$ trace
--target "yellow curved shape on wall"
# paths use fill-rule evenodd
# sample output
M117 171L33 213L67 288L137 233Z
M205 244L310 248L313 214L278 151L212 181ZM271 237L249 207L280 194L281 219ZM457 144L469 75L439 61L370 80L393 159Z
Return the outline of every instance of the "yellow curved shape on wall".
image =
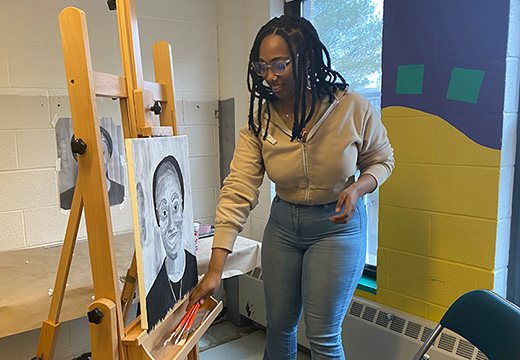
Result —
M461 294L476 288L493 288L497 222L498 198L501 152L476 143L439 116L404 107L387 107L382 110L382 118L395 154L396 166L392 176L382 185L380 193L378 265L377 270L377 290L375 295L359 292L355 293L387 305L434 321L438 320L448 306Z
M396 162L412 162L442 164L490 166L500 166L500 150L492 149L478 144L440 117L418 110L397 106L382 108L382 120L388 131L390 140L395 150Z

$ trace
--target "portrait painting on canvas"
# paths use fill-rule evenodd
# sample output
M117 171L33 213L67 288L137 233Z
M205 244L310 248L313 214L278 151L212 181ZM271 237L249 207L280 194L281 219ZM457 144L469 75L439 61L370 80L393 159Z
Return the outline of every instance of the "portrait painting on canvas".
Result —
M177 136L175 137L127 139L126 143L129 173L129 185L133 208L139 285L140 296L142 313L141 319L149 331L164 318L170 309L195 286L198 280L193 227L193 213L187 136Z
M114 206L123 203L125 194L125 173L124 164L126 164L124 151L122 127L120 125L116 125L111 117L104 117L100 119L100 133L104 164L106 175L106 181L109 200L109 205ZM71 141L75 139L73 132L72 118L60 118L57 122L55 130L56 134L57 148L59 163L59 179L60 207L65 210L69 210L71 208L78 171L77 155L71 152Z

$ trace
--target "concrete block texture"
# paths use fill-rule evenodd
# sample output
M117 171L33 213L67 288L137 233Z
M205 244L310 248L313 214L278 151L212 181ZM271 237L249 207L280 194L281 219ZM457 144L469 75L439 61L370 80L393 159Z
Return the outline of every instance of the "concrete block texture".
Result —
M2 4L2 10L0 13L0 43L5 44L13 45L36 46L40 46L40 34L37 3L35 1L34 4L6 3Z
M519 91L518 85L519 83L519 74L520 76L519 67L520 65L518 57L511 57L506 59L506 73L504 95L504 113L518 113Z
M214 186L209 188L192 189L193 205L193 215L195 219L210 218L214 218L216 205L213 195L215 190Z
M16 135L14 131L0 131L0 170L12 170L17 168L16 138Z
M8 51L6 46L0 46L0 87L7 87L9 84L9 76L8 57Z
M0 233L0 251L14 249L22 248L26 246L24 239L24 230L23 215L22 211L14 211L12 212L0 212L0 227L2 230Z
M56 164L56 156L57 152L56 145L56 137L53 129L43 129L39 130L21 130L16 132L17 144L17 150L19 162L19 168L44 168L42 167L53 168Z
M217 125L202 125L198 126L179 126L178 129L179 135L187 135L188 137L189 153L190 157L211 156L218 155Z
M218 103L215 99L209 100L197 100L188 98L183 100L183 123L186 125L217 125L218 121L217 114L218 107Z
M211 187L220 188L219 179L218 156L208 156L206 157L195 157L190 159L190 168L191 188L194 190L207 187Z
M57 48L29 47L13 46L9 48L11 86L17 88L66 88L66 81L64 64L62 50Z
M53 243L63 242L65 236L65 232L67 224L69 211L60 210L58 206L50 206L33 209L24 210L24 218L26 226L26 236L27 246L36 246Z
M381 191L381 202L385 204L415 209L480 217L491 219L496 219L498 203L499 175L499 168L494 168L467 166L451 166L412 164L400 164L394 171L389 181L389 186L385 186L385 191L390 191L391 201L387 203L388 198Z
M0 197L2 200L0 203L0 211L10 211L28 209L49 206L58 206L59 202L57 188L57 179L55 169L38 169L36 170L31 170L0 172L0 183L3 184L0 190Z
M418 211L415 209L409 209L384 205L380 204L379 220L380 218L378 247L404 251L416 254L427 256L429 251L432 212ZM378 279L379 277L379 267L378 269Z
M2 94L0 97L0 130L35 129L50 129L49 104L47 96L40 95L8 95Z
M47 48L57 48L61 49L61 40L58 17L61 10L68 6L75 6L69 4L62 7L39 7L38 10L39 30L40 36L40 46ZM45 2L49 3L53 1L51 1Z
M388 290L407 296L444 307L448 307L457 298L464 293L477 288L492 288L494 281L494 271L454 263L449 261L395 251L389 251L388 258Z
M497 230L497 222L494 220L468 217L449 214L438 214L432 214L431 233L431 239L429 255L433 258L443 259L449 261L473 266L493 271L495 259L495 244L488 240L495 238Z

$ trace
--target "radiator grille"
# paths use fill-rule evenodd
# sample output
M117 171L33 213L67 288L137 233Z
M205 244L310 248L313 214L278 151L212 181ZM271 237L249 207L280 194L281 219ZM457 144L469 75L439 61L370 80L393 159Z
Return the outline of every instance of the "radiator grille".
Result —
M394 317L391 322L390 325L390 329L393 331L400 333L403 331L406 320L402 318L398 317Z
M359 303L353 303L350 309L350 314L356 317L359 317L362 311L363 307L363 305Z
M374 319L377 312L378 311L374 308L370 307L367 306L363 315L363 320L370 321L368 322L373 322Z
M388 324L389 320L388 317L388 313L381 311L378 314L376 321L376 324L386 328Z
M439 348L449 352L453 351L456 339L454 336L448 335L446 333L442 333L440 336L439 342L437 346Z
M389 331L417 340L418 345L417 350L419 349L421 343L424 343L434 330L430 327L422 325L414 321L408 320L404 317L396 316L390 313L354 300L351 304L348 314L362 320L385 328ZM484 354L468 341L454 333L444 329L432 347L451 353L454 359L479 360L489 360Z
M488 360L488 358L479 350L478 350L476 358L476 360Z
M475 347L470 343L469 342L464 340L460 340L459 345L457 349L456 354L464 358L469 359L471 360L474 352L475 351Z
M408 325L405 332L405 335L410 337L414 339L418 339L422 326L419 324L410 321L409 323L408 321Z
M425 342L431 334L433 331L434 330L428 327L424 327L424 330L421 338L421 342Z

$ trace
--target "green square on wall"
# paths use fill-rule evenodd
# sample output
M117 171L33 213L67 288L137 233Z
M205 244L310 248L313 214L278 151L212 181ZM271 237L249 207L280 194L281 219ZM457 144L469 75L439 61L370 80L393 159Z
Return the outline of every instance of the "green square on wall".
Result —
M406 65L398 66L396 86L396 94L422 94L423 81L424 73L424 64L417 64L415 65Z
M454 68L450 80L446 97L447 99L473 103L477 103L478 97L485 72L481 70L475 70L460 68Z

